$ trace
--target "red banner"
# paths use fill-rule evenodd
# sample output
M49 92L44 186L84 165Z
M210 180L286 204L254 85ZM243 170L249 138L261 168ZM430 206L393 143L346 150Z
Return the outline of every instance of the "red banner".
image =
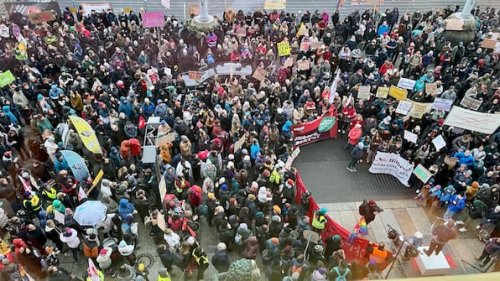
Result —
M316 119L316 120L301 124L295 125L292 128L294 144L296 147L305 145L319 141L331 138L335 138L337 135L337 131L338 125L335 108L331 106L328 112L324 115Z
M354 237L356 236L351 237L351 232L344 228L327 215L327 221L328 221L325 229L321 233L321 238L324 240L334 235L340 235L341 239L341 245L345 253L347 260L352 261L357 260L365 264L366 260L366 248L370 242L364 238ZM297 204L300 205L301 201L302 194L306 192L307 190L302 180L299 171L296 174L296 197L295 199ZM316 202L312 196L309 199L309 211L308 215L311 219L313 216L313 212L319 209L319 206Z

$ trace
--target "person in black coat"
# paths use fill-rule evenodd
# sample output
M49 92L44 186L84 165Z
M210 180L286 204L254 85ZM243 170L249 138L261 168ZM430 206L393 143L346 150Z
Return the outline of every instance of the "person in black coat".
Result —
M229 269L231 261L230 262L229 253L228 255L226 244L222 243L218 243L215 252L214 256L212 258L212 265L216 268L218 272L227 272Z
M367 225L375 219L376 213L383 211L380 207L379 208L374 200L364 200L362 204L360 205L359 210L359 214L365 218Z

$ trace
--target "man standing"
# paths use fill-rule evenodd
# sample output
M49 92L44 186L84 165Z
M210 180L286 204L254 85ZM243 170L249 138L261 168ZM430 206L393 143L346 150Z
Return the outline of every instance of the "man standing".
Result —
M454 221L450 219L443 224L433 226L432 231L431 229L432 239L429 248L425 252L427 256L431 256L435 252L437 256L441 251L446 243L451 240L455 239L457 235L455 230L453 229L455 225Z

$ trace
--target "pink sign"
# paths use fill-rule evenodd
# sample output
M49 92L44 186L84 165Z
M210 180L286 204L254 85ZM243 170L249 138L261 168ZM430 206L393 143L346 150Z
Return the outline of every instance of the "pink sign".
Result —
M142 23L143 27L147 28L154 27L163 27L165 24L164 13L160 11L154 11L152 12L144 12L142 15Z

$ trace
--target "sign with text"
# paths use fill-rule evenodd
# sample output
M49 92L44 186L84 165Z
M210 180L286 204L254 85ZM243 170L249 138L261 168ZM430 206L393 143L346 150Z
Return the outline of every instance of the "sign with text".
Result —
M337 115L335 110L333 106L331 106L329 112L313 121L312 121L298 125L294 125L292 128L294 146L300 146L327 139L331 138L335 138L337 135L337 128L338 126L336 117Z
M440 135L438 136L432 140L432 142L435 147L437 151L439 151L443 148L446 147L446 142L443 137L444 136Z
M264 5L264 9L267 10L281 10L286 9L286 0L265 0Z
M455 105L450 112L445 120L444 125L455 127L482 133L486 134L490 134L496 131L496 130L500 125L500 114L482 113L474 111L461 108Z
M307 59L304 60L302 59L297 62L298 68L298 70L303 71L309 70L310 68L310 61Z
M277 43L278 51L278 56L286 56L290 55L291 52L289 42L287 41L282 41L284 42Z
M399 87L393 86L391 86L389 91L389 95L399 101L404 100L406 99L407 95L407 90Z
M398 82L397 86L404 89L411 90L413 89L416 82L415 80L404 78L400 78L399 82Z
M446 111L446 112L450 110L453 104L453 100L446 99L440 98L435 98L434 103L433 101L432 109Z
M464 21L460 19L446 19L445 22L445 30L455 31L459 31L463 30Z
M426 83L425 86L425 92L430 95L435 96L437 93L437 84L435 83Z
M432 107L432 103L425 103L413 102L412 107L408 115L409 116L414 118L421 119L425 113L431 112L430 111Z
M386 99L389 93L389 88L387 87L380 87L377 89L376 98Z
M402 114L403 115L407 115L411 109L412 107L412 101L410 100L400 100L396 109L396 113Z
M267 75L268 73L264 68L260 67L258 67L255 71L252 77L259 81L263 81Z
M403 185L408 185L408 181L413 171L413 165L398 154L394 153L377 152L377 153L373 162L369 169L369 172L375 174L388 174L393 176L399 180Z
M142 15L142 26L146 28L163 27L165 24L165 20L164 13L161 11L153 11L149 12L143 12Z
M414 169L413 174L418 178L425 184L433 175L430 171L426 169L423 165L420 164Z
M466 108L474 110L478 110L482 103L482 100L475 99L469 96L465 96L462 100L460 104L461 105Z
M408 141L416 144L418 139L418 135L409 131L405 130L404 133L404 139L408 140Z
M188 71L188 77L193 80L196 80L197 81L201 79L203 73L199 71Z
M371 86L367 85L368 86L360 86L358 92L358 97L359 99L363 99L365 100L370 99L370 94Z
M4 87L10 84L15 81L15 77L14 76L10 70L8 70L1 73L0 74L0 88Z
M101 2L103 3L81 3L80 5L82 8L85 15L90 14L92 10L97 11L95 12L99 13L103 11L107 11L108 9L112 9L112 7L110 3L106 2Z
M29 19L32 24L38 24L46 22L54 21L56 18L56 17L52 11L43 11L39 13L30 14L28 15Z

